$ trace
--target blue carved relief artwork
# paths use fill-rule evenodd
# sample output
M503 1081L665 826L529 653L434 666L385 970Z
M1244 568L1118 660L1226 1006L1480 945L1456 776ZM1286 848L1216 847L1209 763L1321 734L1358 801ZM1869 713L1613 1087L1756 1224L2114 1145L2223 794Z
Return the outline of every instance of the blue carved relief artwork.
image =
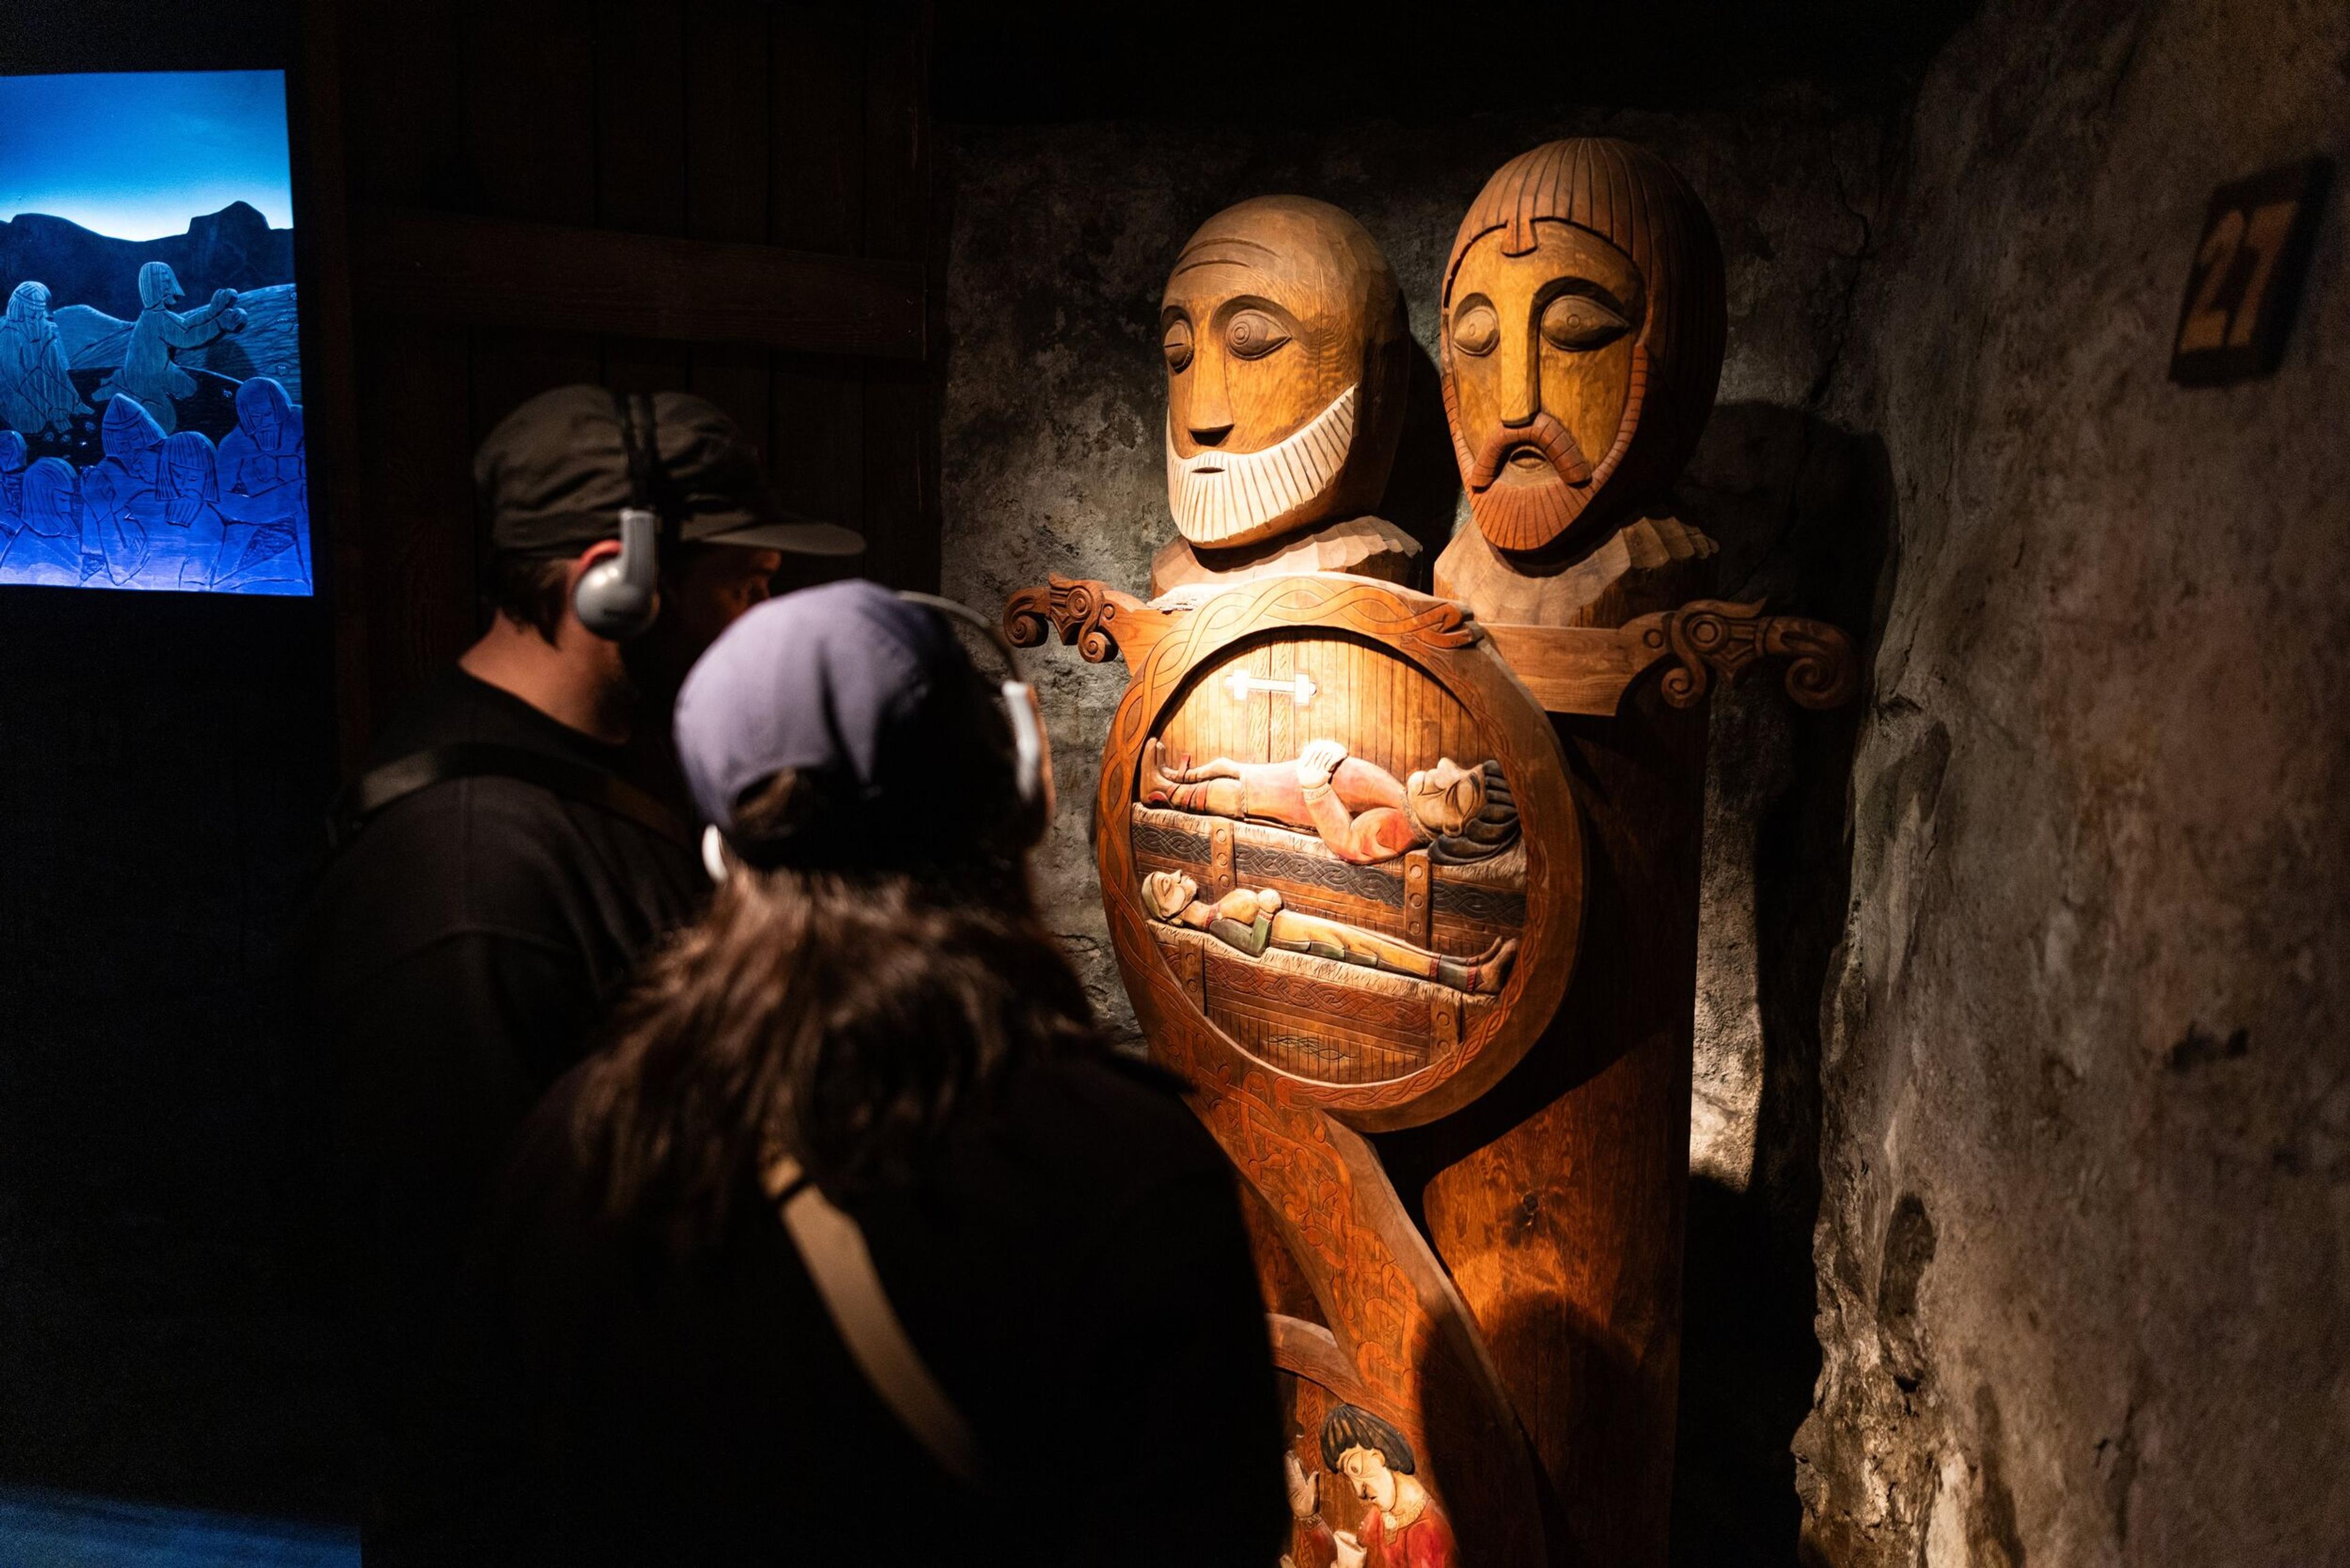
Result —
M284 75L276 70L0 76L0 583L307 596L313 587Z

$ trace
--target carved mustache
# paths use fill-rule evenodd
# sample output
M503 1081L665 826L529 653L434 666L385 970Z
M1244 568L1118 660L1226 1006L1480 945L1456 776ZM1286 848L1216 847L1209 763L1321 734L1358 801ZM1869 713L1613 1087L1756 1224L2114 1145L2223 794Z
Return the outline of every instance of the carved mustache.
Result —
M1579 486L1589 484L1594 470L1570 431L1548 411L1537 411L1531 425L1521 429L1499 428L1488 438L1467 478L1471 490L1482 492L1492 485L1511 456L1521 448L1534 447L1568 483Z

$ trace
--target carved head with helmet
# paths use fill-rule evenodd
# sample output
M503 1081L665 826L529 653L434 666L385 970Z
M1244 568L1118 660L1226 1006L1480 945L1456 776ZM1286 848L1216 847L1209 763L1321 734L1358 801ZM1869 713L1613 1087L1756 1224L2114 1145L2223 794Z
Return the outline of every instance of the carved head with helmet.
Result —
M1669 490L1700 435L1718 386L1725 337L1724 280L1719 244L1706 211L1683 179L1653 151L1613 138L1548 142L1509 161L1490 179L1459 228L1444 274L1440 327L1441 382L1447 418L1474 518L1485 539L1502 551L1540 553L1570 535L1593 538Z
M1250 545L1370 510L1384 490L1400 432L1409 353L1404 309L1394 275L1375 241L1357 221L1336 206L1305 197L1273 195L1245 201L1211 217L1186 243L1163 295L1159 326L1170 385L1166 442L1169 499L1178 530L1194 547L1219 551Z

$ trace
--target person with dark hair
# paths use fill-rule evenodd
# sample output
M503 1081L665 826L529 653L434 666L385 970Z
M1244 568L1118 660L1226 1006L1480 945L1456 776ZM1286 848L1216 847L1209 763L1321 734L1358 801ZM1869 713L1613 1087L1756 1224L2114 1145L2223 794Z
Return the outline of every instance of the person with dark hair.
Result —
M380 732L335 815L341 846L320 880L303 939L337 1146L331 1226L352 1308L362 1397L376 1427L390 1428L510 1140L537 1098L589 1049L591 1033L645 953L697 911L708 890L688 826L656 796L683 796L656 776L626 777L632 735L668 730L663 658L681 670L727 618L760 597L785 549L807 548L805 532L783 519L729 420L709 403L677 392L631 400L584 385L536 396L491 431L475 464L497 596L481 637ZM651 628L630 642L582 618L582 580L622 559L623 512L652 523L653 560L636 560Z
M1024 859L1038 825L999 689L982 677L941 614L866 582L815 587L754 608L720 639L684 684L675 729L719 886L709 910L656 959L618 1013L608 1047L567 1076L533 1116L476 1255L475 1287L433 1421L420 1432L384 1562L452 1563L1104 1563L1268 1568L1281 1547L1280 1423L1263 1316L1230 1167L1162 1074L1104 1046L1080 984L1033 909ZM1166 1466L1183 1478L1180 1521L1149 1512L1138 1477Z
M1316 1478L1306 1476L1293 1456L1288 1461L1290 1504L1297 1533L1294 1551L1285 1560L1299 1568L1457 1568L1457 1550L1451 1528L1440 1506L1415 1477L1416 1460L1409 1441L1397 1427L1362 1407L1341 1403L1328 1411L1319 1435L1319 1449L1326 1469L1341 1477L1363 1511L1355 1530L1331 1530L1319 1511Z

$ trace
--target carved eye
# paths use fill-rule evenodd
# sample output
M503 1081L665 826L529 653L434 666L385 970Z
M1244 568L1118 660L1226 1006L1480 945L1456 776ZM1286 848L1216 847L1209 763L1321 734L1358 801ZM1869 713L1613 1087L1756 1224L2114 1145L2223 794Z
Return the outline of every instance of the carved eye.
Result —
M1243 359L1255 359L1269 354L1291 339L1287 331L1270 315L1255 309L1243 309L1231 318L1225 328L1226 340L1232 353Z
M1499 320L1493 308L1481 298L1472 298L1457 310L1452 326L1452 343L1463 352L1474 356L1482 356L1492 352L1499 340Z
M1628 324L1615 311L1586 295L1565 294L1553 298L1544 311L1541 325L1543 337L1556 348L1573 352L1598 348L1628 330Z
M1178 317L1168 325L1163 335L1162 348L1171 372L1181 372L1191 362L1193 351L1192 328L1188 319Z

